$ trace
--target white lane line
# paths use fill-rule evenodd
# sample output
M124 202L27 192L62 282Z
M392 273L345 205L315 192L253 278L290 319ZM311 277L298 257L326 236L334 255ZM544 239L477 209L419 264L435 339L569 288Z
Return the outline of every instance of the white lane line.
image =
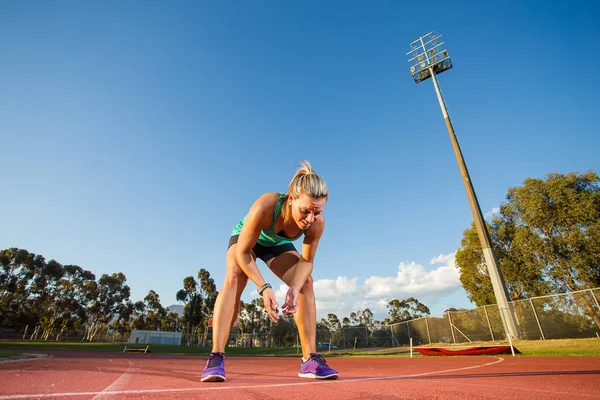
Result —
M129 364L127 370L116 379L112 384L107 387L101 392L92 398L92 400L97 400L104 399L112 395L113 392L118 392L125 387L129 380L130 372L133 368L133 363L131 360L127 360Z
M253 385L227 386L214 386L185 388L134 390L126 390L99 392L73 392L44 394L12 395L0 395L0 400L6 400L36 398L45 398L77 396L86 396L102 394L109 395L143 394L164 393L172 393L196 391L232 390L247 389L255 389L300 386L319 384L329 384L386 380L403 379L452 372L462 371L489 366L503 362L505 358L499 357L493 357L497 360L490 362L472 366L443 370L433 371L407 375L346 379L328 380L313 380L309 382L304 382L273 384Z

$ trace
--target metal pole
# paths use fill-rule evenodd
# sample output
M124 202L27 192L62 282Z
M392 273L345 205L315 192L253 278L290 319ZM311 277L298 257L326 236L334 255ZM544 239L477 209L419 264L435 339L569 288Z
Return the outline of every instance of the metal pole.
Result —
M393 330L393 326L398 325L396 324L392 325L389 325L390 329L390 333L392 338L392 346L394 346L394 342L397 344L395 345L399 347L401 346L394 334Z
M465 162L450 119L440 90L432 67L429 67L431 76L443 115L465 187L484 256L497 303L498 304L504 327L508 334L513 337L518 337L518 333L516 321L508 302L508 294L502 273L499 267L494 253L491 247L489 236L486 226Z
M600 310L600 306L597 298L593 290L591 289L589 289L589 290L592 295L592 297L593 297L597 307L598 307L599 311Z
M486 307L488 306L483 306L487 322L490 332L492 340L492 341L496 341L495 340L491 325L487 311Z
M532 308L535 318L539 328L540 332L542 336L542 340L545 340L545 336L543 331L539 320L533 303L531 299L530 300L530 304Z
M454 344L456 344L455 334L454 333L453 324L451 318L450 311L448 311L448 317L451 330L453 341Z
M425 317L426 328L428 337L428 343L431 344L431 340L429 328L428 324L427 317Z

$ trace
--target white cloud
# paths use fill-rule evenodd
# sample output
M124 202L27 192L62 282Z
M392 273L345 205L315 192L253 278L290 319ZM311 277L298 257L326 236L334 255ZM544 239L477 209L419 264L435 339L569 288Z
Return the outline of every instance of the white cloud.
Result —
M491 211L487 212L484 216L485 219L489 219L499 214L500 212L500 208L498 207L493 207Z
M316 281L314 286L317 300L318 319L330 312L336 313L339 317L347 316L353 311L361 311L368 307L375 314L376 318L383 319L387 314L387 304L393 299L404 299L410 297L414 297L431 308L441 299L456 291L461 289L460 275L455 263L455 253L445 255L441 254L430 261L431 265L438 265L436 269L428 270L422 265L412 262L403 262L399 265L395 276L370 276L361 285L356 278L339 277L335 280L322 280Z
M434 266L427 269L422 265L414 262L401 262L393 276L373 276L366 278L361 284L356 276L352 278L341 276L336 279L322 279L314 281L314 287L317 304L317 321L325 317L329 313L335 313L340 319L347 316L352 312L357 312L369 308L374 314L375 319L383 320L387 315L387 304L393 299L405 299L409 297L414 297L430 308L433 314L439 313L451 306L458 308L468 306L459 278L460 275L455 263L455 253L445 255L441 254L431 259L430 264ZM284 303L288 286L282 283L276 290L276 296L280 306ZM454 302L458 303L453 305L442 307L442 303L447 304Z
M322 279L314 282L314 291L320 294L320 298L338 298L345 295L352 295L357 293L359 289L357 282L357 278L349 279L350 278L340 276L336 280Z
M417 297L423 297L432 294L455 289L460 286L459 273L454 261L455 259L454 253L446 256L441 255L431 260L431 264L435 264L442 263L443 265L432 271L426 271L422 265L413 262L407 263L402 262L399 266L396 277L381 277L375 276L368 278L365 282L365 298L371 298L392 297L394 298L410 296Z
M441 254L434 258L430 260L430 264L434 265L435 264L443 264L450 265L455 267L455 253L450 253L452 254L445 255Z

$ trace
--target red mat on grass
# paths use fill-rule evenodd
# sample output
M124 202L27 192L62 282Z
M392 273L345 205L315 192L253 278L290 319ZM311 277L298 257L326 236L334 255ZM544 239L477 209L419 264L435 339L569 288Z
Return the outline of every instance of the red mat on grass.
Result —
M508 354L512 354L511 347L507 345L503 346L480 346L457 349L451 349L439 347L418 347L414 349L420 353L420 354L428 356L460 355L487 355ZM522 354L517 349L513 347L516 354Z

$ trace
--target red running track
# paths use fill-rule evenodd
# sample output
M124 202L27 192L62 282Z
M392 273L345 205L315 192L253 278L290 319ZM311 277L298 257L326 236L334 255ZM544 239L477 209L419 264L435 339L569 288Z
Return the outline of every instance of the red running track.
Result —
M205 362L204 357L145 354L73 352L48 352L50 357L0 363L0 400L17 399L226 399L327 399L523 399L600 399L600 357L533 357L517 356L440 357L328 358L328 364L341 372L340 380L321 381L298 378L300 358L255 358L228 357L226 361L228 381L221 383L200 383L199 378Z

